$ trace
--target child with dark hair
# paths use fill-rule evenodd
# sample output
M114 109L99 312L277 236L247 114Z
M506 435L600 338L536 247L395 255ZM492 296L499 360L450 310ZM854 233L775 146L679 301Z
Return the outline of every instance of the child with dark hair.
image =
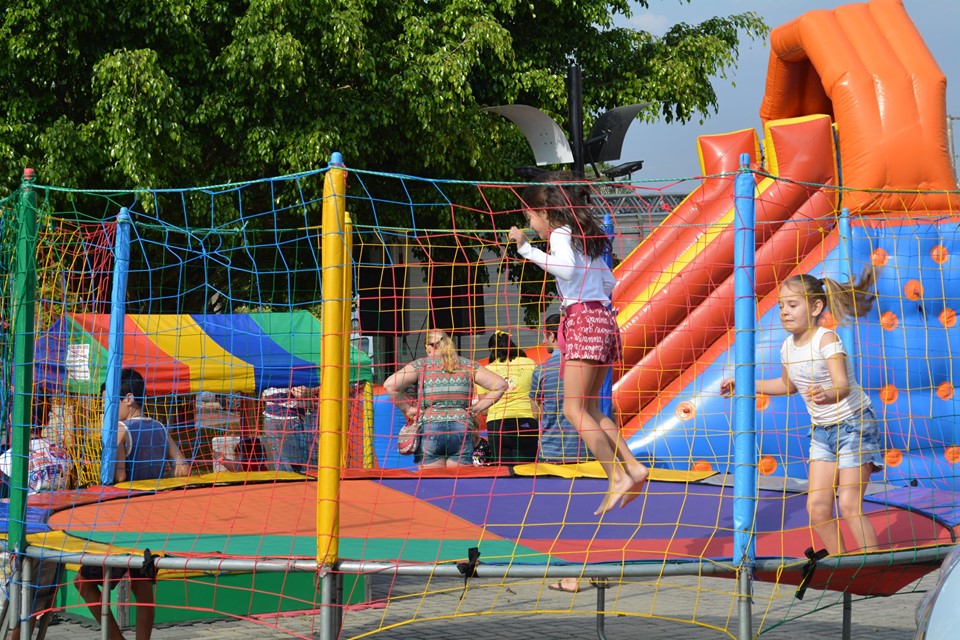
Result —
M535 364L513 341L508 332L496 331L487 342L490 352L487 368L507 381L507 390L503 397L487 411L486 424L488 439L494 464L518 464L531 463L536 460L539 438L539 428L533 412L529 398Z
M608 493L594 514L599 515L617 506L623 507L637 497L649 474L648 469L635 458L621 435L617 426L600 408L600 399L604 380L613 363L622 357L622 349L616 317L610 306L615 279L603 256L610 248L610 242L590 204L590 194L587 182L572 183L568 174L549 174L543 184L531 184L522 193L525 215L529 224L541 239L548 239L549 253L533 247L522 230L514 226L508 232L509 239L516 242L519 254L555 276L560 295L563 318L559 334L559 344L564 366L564 415L574 426L593 455L603 468L609 481Z
M143 407L145 402L145 381L139 372L131 368L123 368L120 375L119 394L120 398L118 414L119 423L117 440L118 446L114 482L160 479L166 475L181 477L189 475L189 464L170 435L165 425L154 419L144 415ZM101 387L101 393L105 393L105 382Z
M115 482L146 480L158 480L167 475L182 477L189 474L189 464L163 424L144 414L146 387L142 374L131 368L124 368L120 372L117 449ZM155 599L152 578L138 567L125 568L108 568L111 591L129 573L131 590L137 603L136 640L148 640L151 636L155 614ZM83 565L73 582L94 618L98 620L102 617L101 587L104 577L104 567ZM123 636L115 618L108 608L107 618L108 636L112 640L122 640ZM103 383L100 393L105 394L106 389Z

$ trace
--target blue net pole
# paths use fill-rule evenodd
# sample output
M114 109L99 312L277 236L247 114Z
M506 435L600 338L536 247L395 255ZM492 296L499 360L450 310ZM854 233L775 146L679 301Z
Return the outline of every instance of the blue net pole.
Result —
M613 419L612 386L612 367L607 372L601 390L601 396L599 404L600 409L603 414ZM614 230L612 218L609 213L605 213L603 219L603 230L607 237L612 239ZM603 257L608 267L612 268L613 264L612 245L611 250L605 251Z
M110 329L105 386L106 394L102 432L101 483L107 485L114 482L118 434L119 384L123 358L123 336L125 315L125 302L130 260L130 245L131 221L126 208L122 208L117 217L117 228L115 242L115 259L111 300Z
M734 408L734 498L733 502L734 546L733 564L739 567L740 595L740 638L751 638L750 601L752 594L752 572L755 565L755 531L757 500L757 478L758 460L755 424L756 414L755 396L756 392L755 374L756 366L755 336L757 307L755 295L755 184L748 154L741 154L741 171L735 181L735 255L735 376L736 394Z

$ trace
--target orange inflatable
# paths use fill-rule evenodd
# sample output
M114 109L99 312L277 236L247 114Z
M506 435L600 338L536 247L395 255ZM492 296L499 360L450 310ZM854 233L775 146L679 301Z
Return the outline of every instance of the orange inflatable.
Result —
M905 10L901 0L875 0L869 3L845 5L832 10L811 11L773 30L765 96L759 113L764 122L818 113L831 114L838 128L843 187L855 191L845 191L842 205L855 212L882 212L888 215L916 212L957 210L957 199L946 194L922 194L918 191L957 189L947 144L946 79ZM856 191L866 189L899 191L885 194Z
M619 280L626 266L634 280L657 280L657 286L648 285L641 296L622 306L617 318L623 339L625 371L614 387L614 400L622 417L628 418L659 396L661 390L688 368L733 325L734 209L732 194L719 191L712 207L697 207L703 198L699 191L711 188L712 178L676 208L674 214L638 247L635 253L648 254L651 247L661 247L660 261L635 259L632 253L614 272ZM800 260L822 242L836 209L836 173L834 138L829 116L821 115L768 123L765 129L766 158L770 174L788 177L791 181L779 181L764 177L756 186L757 295L769 293ZM690 237L680 244L662 242L660 234L678 235L669 223L675 218L683 222L682 232ZM743 141L735 136L727 140L739 152ZM638 263L650 263L646 274L638 273ZM705 220L703 214L713 210L717 211Z
M945 78L899 0L877 0L826 10L813 11L773 30L765 98L760 111L765 131L766 172L788 180L779 182L757 176L757 295L762 297L793 269L825 252L835 213L843 206L857 213L882 213L885 217L937 215L960 212L957 195L944 192L957 189L948 151ZM699 139L698 149L705 180L615 271L614 301L624 341L624 364L613 392L627 438L664 404L679 386L697 372L698 363L717 347L732 326L733 178L728 173L736 171L739 154L746 152L756 161L760 156L755 132L750 129Z

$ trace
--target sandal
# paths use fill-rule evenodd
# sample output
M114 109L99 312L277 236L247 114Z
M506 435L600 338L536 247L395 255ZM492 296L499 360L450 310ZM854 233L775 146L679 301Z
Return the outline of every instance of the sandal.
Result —
M582 590L578 581L576 587L572 589L564 587L562 580L548 585L548 589L567 593L577 593Z

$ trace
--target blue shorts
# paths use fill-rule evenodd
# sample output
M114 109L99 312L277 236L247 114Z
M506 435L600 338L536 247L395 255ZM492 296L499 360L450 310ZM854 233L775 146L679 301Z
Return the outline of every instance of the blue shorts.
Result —
M424 432L421 438L422 464L427 465L442 459L456 459L460 465L469 466L473 464L473 441L472 434L465 423L455 421L428 422L424 426Z
M861 413L846 420L832 425L814 425L811 430L810 461L836 462L838 468L857 468L871 462L876 470L883 468L884 462L877 419L872 409L868 408Z

